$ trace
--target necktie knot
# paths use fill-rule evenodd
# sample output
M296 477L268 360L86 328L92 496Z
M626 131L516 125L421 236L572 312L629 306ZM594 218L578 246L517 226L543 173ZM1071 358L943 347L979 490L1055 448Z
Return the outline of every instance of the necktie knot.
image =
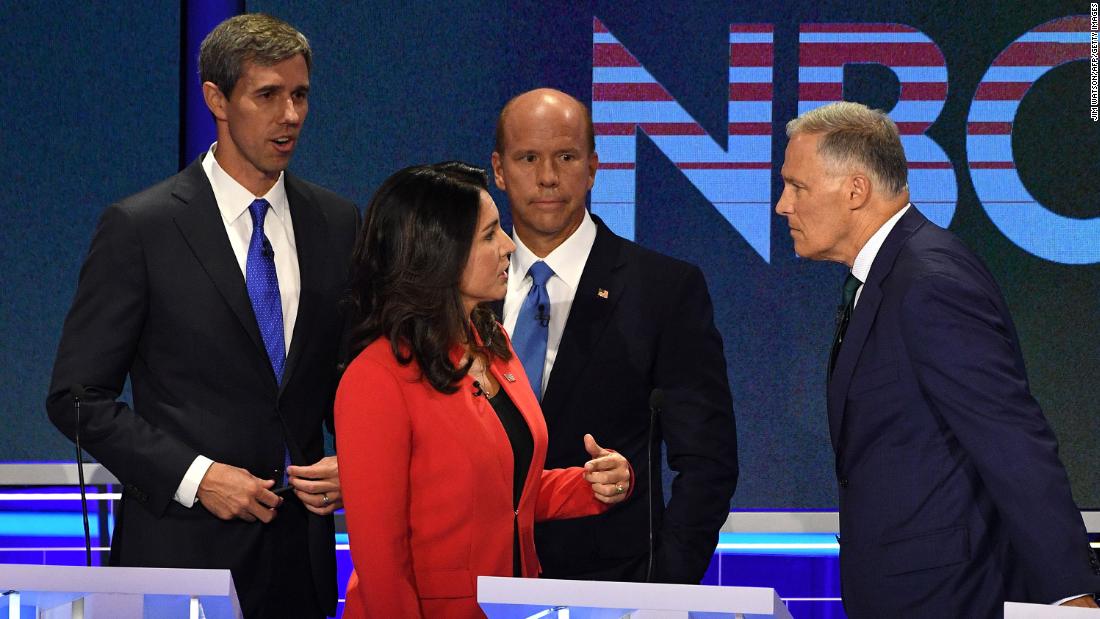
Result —
M863 283L855 276L851 273L849 273L843 285L843 294L842 303L844 307L851 306L854 300L857 291Z
M270 205L267 200L262 198L254 200L249 206L249 208L254 228L258 228L262 230L266 212Z
M529 269L528 273L532 278L534 286L544 287L549 279L555 274L551 267L542 261L534 262Z

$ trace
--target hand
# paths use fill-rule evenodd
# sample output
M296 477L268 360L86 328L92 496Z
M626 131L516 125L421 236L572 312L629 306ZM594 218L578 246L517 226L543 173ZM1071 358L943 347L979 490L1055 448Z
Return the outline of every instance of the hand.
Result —
M289 466L287 470L289 483L294 489L296 495L309 511L319 515L328 515L343 506L338 473L337 456L328 456L309 466Z
M1084 595L1064 602L1060 606L1091 608L1099 608L1096 603L1092 595Z
M221 519L226 520L237 518L250 522L258 520L268 524L276 515L276 509L282 502L282 498L270 491L274 484L274 480L264 480L256 477L244 469L221 463L213 462L200 482L196 497L205 509Z
M625 500L630 484L630 470L627 460L620 454L610 451L599 446L591 434L585 434L584 439L585 449L593 459L584 464L584 479L591 484L596 499L607 504L615 504Z

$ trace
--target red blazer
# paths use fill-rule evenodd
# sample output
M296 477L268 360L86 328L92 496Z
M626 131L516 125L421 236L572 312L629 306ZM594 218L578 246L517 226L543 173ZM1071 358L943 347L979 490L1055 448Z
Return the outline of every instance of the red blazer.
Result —
M473 378L465 376L454 394L442 394L421 378L418 364L399 365L386 338L380 338L364 349L350 365L340 381L335 404L336 442L340 460L340 476L354 570L348 585L344 618L483 617L476 601L476 579L478 575L512 576L513 519L517 517L523 577L536 577L540 571L533 535L534 521L594 515L608 508L596 499L580 468L544 470L548 430L519 359L493 361L490 371L521 412L531 432L535 447L518 509L513 512L513 455L506 433L487 398L474 396Z

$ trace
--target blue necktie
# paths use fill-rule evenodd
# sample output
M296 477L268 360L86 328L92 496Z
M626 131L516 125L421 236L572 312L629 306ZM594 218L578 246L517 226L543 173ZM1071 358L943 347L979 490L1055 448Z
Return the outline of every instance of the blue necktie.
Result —
M281 299L274 261L274 253L264 233L264 220L269 204L265 199L256 199L249 207L253 225L246 264L246 286L268 357L273 368L277 383L281 382L285 360L285 346Z
M550 303L545 284L555 272L544 262L538 261L531 266L528 272L532 279L532 286L520 309L514 331L513 346L525 370L536 398L541 401L542 378L547 348L548 328L550 313Z
M281 383L285 361L285 341L280 292L274 262L274 252L264 233L264 222L269 203L263 199L257 199L250 204L249 209L253 224L246 263L246 286L267 354L273 369L277 384ZM286 485L287 481L286 469L290 462L289 450L284 444L284 465L281 476L281 485Z

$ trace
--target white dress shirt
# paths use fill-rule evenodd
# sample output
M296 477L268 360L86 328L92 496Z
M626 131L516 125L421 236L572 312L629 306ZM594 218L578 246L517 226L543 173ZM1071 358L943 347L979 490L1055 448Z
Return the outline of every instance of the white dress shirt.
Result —
M884 223L870 238L860 250L854 260L851 273L862 283L857 290L853 303L853 309L858 302L862 291L863 285L867 280L872 264L887 236L900 219L913 205L908 204Z
M214 156L217 145L215 141L201 164L210 183L232 248L243 276L245 276L248 252L253 226L249 206L258 197L266 199L270 205L264 218L264 232L274 252L274 263L280 291L284 329L285 352L289 351L300 295L300 275L293 229L283 174L265 195L255 196L232 177L219 165ZM193 506L199 485L213 461L200 454L186 472L174 496L175 500L186 507Z
M583 220L577 230L542 260L554 271L546 286L550 303L550 317L548 328L547 351L543 369L541 389L545 392L569 313L587 260L595 240L597 227L586 209ZM516 248L510 260L508 286L503 308L503 324L509 335L513 337L519 311L532 285L532 279L528 274L531 265L540 260L522 241L514 231L513 236Z

